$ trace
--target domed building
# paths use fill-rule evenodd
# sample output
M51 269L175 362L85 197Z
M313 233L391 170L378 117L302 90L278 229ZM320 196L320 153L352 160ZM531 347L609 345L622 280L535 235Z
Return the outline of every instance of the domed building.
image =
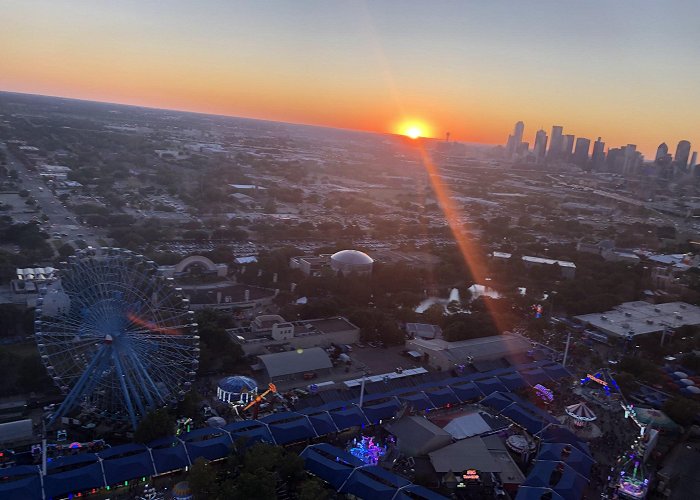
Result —
M238 405L244 405L251 401L257 394L258 389L257 384L252 378L241 376L229 376L219 381L217 389L217 398L221 401L229 404Z
M341 272L345 274L353 273L362 274L367 274L371 273L374 261L370 256L363 252L356 250L342 250L332 255L330 259L331 268L337 273Z

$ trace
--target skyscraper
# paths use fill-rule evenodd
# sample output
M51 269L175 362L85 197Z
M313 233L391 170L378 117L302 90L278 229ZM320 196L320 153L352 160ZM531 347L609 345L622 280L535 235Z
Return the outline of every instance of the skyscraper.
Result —
M599 136L597 140L594 144L591 158L593 167L596 170L601 170L604 164L605 160L605 151L604 153L605 144Z
M678 167L683 169L687 168L691 145L689 141L685 140L681 140L678 144L674 158L674 161Z
M522 121L518 121L515 125L513 134L509 135L508 140L506 146L506 156L511 159L522 149L521 145L524 132L524 124Z
M633 173L638 169L641 164L642 160L641 153L636 150L636 145L632 144L628 144L628 145L622 148L623 160L622 166L621 170L623 175Z
M544 160L548 138L546 132L541 129L536 132L534 148L533 152L534 152L536 162L541 164Z
M568 134L563 137L563 141L561 151L561 157L567 162L572 154L574 143L575 136L571 134Z
M548 154L551 158L559 158L562 148L563 130L563 126L553 126L552 128L550 145L549 149Z
M668 154L668 147L666 143L661 143L658 147L656 152L655 161L657 162Z
M519 121L515 124L514 133L514 137L516 141L516 145L521 143L523 138L524 130L524 122L520 121Z
M696 150L695 152L692 153L691 159L689 163L689 167L690 169L694 168L697 164L697 158L698 154Z
M573 162L582 167L586 166L588 159L588 154L590 147L590 139L579 137L581 138L576 139L575 149L573 155Z

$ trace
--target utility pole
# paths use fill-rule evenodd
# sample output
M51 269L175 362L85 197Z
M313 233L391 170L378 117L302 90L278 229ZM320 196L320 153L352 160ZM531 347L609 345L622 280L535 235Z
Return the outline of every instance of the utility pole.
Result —
M42 416L42 475L45 477L47 473L47 440L45 420L44 416Z
M562 363L562 367L566 367L567 358L568 356L568 351L570 346L571 332L572 334L571 329L568 329L568 333L567 338L564 355Z
M361 385L361 389L359 403L359 408L362 408L364 396L366 377L366 372L363 372L363 375Z

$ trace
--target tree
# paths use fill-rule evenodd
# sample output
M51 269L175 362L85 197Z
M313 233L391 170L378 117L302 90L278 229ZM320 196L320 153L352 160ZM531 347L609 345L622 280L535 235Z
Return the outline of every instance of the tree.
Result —
M179 416L192 418L199 413L202 399L201 395L194 389L187 392L182 400L177 404L177 415Z
M327 500L330 496L330 492L321 481L315 478L308 478L301 482L300 486L298 488L298 500Z
M443 320L444 314L444 307L439 304L432 304L428 309L423 312L422 317L425 323L432 324L441 325Z
M258 443L247 450L244 463L246 469L252 471L260 469L264 469L270 471L275 470L280 465L285 451L279 447L273 446L263 443Z
M134 435L134 441L140 443L147 443L156 439L173 435L175 431L175 420L166 408L160 408L149 413L143 417Z
M75 254L75 250L73 246L68 243L65 243L58 248L58 252L59 256L63 259L65 259L70 256Z
M200 457L195 460L188 474L188 483L195 499L203 499L214 498L218 488L216 471L213 466L208 463L204 458Z
M700 412L700 404L696 401L680 396L667 400L663 407L663 409L672 420L681 425L691 425L693 422Z
M236 480L235 499L246 500L254 498L261 500L274 500L277 498L276 491L276 479L274 473L261 468L251 472L247 470L243 471ZM195 494L195 498L198 498Z

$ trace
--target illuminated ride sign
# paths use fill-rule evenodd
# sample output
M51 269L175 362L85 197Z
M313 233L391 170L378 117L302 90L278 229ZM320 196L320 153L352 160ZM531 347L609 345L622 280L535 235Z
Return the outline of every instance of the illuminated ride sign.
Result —
M551 403L554 397L552 391L544 386L540 384L536 384L533 388L539 397L546 403Z
M608 383L605 381L591 374L586 374L586 379L593 381L605 387L608 387Z
M459 481L457 485L458 488L466 488L469 482L471 484L480 482L480 477L479 472L475 469L468 469L463 472L461 476L457 476Z
M467 470L466 470L462 477L466 480L478 480L481 478L480 477L477 470L473 469L469 469Z

